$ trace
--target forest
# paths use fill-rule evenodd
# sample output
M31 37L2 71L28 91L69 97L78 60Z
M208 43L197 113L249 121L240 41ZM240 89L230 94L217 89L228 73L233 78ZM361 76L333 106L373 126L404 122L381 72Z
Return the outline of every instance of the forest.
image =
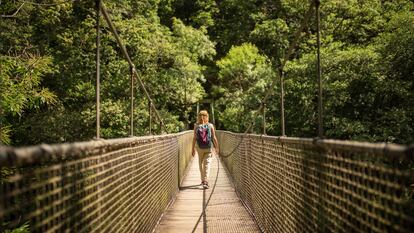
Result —
M262 133L263 115L254 116L267 90L272 89L272 94L266 104L266 131L268 135L281 136L280 81L272 87L273 80L279 80L280 70L285 54L313 1L297 0L103 0L112 20L159 112L169 133L190 129L195 120L197 103L209 99L214 101L216 129L243 132L253 123L252 133ZM0 0L0 142L5 145L18 146L91 140L96 135L96 0ZM410 0L328 0L320 2L321 75L323 86L323 127L325 138L409 144L414 142L414 3ZM316 16L312 13L292 54L283 68L284 79L286 135L292 137L316 137L318 133L318 112ZM101 138L129 137L130 93L130 68L108 26L101 16L100 74L101 78ZM150 129L148 101L138 84L135 88L134 129L136 135L147 135ZM161 133L153 115L151 133ZM210 104L201 104L201 108L211 109Z

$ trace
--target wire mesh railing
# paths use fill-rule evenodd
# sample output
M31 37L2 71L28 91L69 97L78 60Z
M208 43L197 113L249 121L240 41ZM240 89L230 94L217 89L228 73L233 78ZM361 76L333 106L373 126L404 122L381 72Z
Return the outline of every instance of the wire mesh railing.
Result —
M240 197L255 217L259 225L264 232L411 232L414 228L414 167L413 148L382 143L378 144L329 140L318 140L282 137L275 137L255 135L245 135L241 143L243 134L235 134L228 132L218 131L218 137L221 147L221 154L225 155L231 152L236 145L240 144L233 155L223 159L232 177Z
M157 136L128 138L124 139L105 140L57 145L43 145L25 148L0 148L1 183L0 190L0 227L10 229L28 222L32 232L151 232L164 211L178 190L179 183L183 176L185 168L191 159L191 150L192 132L188 131L182 133Z

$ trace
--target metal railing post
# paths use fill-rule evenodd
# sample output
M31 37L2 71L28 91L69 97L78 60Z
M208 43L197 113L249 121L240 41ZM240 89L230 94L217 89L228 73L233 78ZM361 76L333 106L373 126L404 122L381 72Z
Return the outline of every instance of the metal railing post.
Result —
M134 67L131 67L131 71L130 90L131 97L130 102L130 136L134 136Z
M280 112L281 128L281 136L285 136L286 135L285 130L285 119L284 102L284 72L282 71L280 71L280 99L281 105L280 103L280 108L281 114Z
M322 95L322 85L321 74L320 53L320 13L319 8L320 4L320 0L315 0L316 15L317 27L317 70L318 90L318 137L321 138L323 137L323 114Z
M214 106L214 101L212 101L211 104L212 116L212 120L215 127L216 127L215 117Z
M149 110L148 108L149 114L149 133L151 136L152 132L152 108L151 104L152 106L151 100L148 100L148 104Z
M264 102L263 107L263 134L266 135L266 105Z
M99 139L100 137L100 8L101 2L100 0L96 0L96 52L96 138Z
M196 111L196 115L197 117L200 110L199 102L197 102L197 108L196 109L197 113Z

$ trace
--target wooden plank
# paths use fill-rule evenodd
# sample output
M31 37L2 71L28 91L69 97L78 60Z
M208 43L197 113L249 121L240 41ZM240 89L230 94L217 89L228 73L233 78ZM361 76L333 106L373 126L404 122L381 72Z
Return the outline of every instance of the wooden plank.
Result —
M198 158L195 156L184 179L179 192L174 202L164 214L160 222L154 231L156 233L177 233L194 232L203 232L203 217L197 225L197 221L202 213L203 197L203 192L205 192L205 198L208 199L212 191L217 175L217 171L219 171L216 185L210 201L206 209L206 224L208 232L218 232L222 233L231 232L260 232L256 224L246 210L237 196L233 186L225 170L215 157L213 160L210 176L210 189L204 190L200 184L201 181L198 166Z

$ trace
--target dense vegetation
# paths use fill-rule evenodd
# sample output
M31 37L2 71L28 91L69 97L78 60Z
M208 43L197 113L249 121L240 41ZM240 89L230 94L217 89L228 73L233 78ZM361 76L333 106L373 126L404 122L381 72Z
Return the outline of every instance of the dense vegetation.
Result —
M261 132L261 117L251 119L271 81L277 78L281 60L308 8L309 2L293 0L141 0L104 0L105 4L137 68L140 77L145 83L170 133L186 129L189 121L194 121L195 103L206 98L215 100L217 128L243 132L251 121L255 122L254 132ZM87 140L95 136L95 14L95 0L45 0L38 4L18 0L0 1L0 139L3 144L22 145ZM414 138L414 3L409 0L328 0L321 3L322 68L324 91L324 126L326 136L330 138L407 143L412 143ZM286 132L287 136L312 137L317 135L316 30L314 13L285 69L285 90ZM128 137L129 107L129 67L107 25L103 22L101 44L101 116L102 138ZM266 106L267 133L280 136L279 82ZM149 122L148 102L137 85L135 116L135 131L137 135L147 135ZM153 131L160 132L155 125Z

